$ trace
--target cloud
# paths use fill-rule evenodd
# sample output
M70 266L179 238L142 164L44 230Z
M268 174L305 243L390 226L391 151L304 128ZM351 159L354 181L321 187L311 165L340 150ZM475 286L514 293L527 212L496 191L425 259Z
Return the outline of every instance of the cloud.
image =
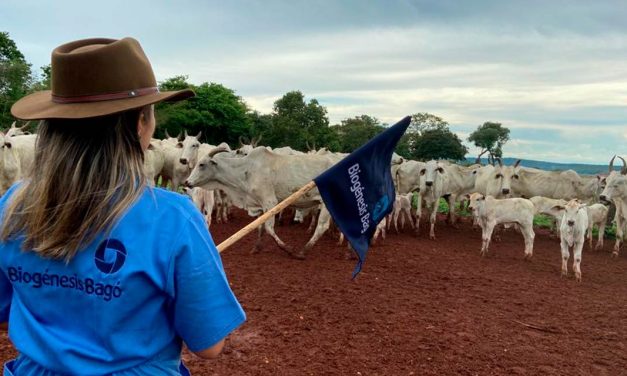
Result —
M45 64L53 47L68 40L97 35L121 36L133 35L141 41L160 80L179 74L188 74L192 82L216 81L236 90L253 109L269 113L274 101L289 90L300 90L309 98L317 98L328 110L331 123L362 114L370 114L389 124L409 113L430 112L446 119L463 140L484 121L499 121L511 130L511 140L503 150L508 155L552 160L606 163L606 153L624 153L627 94L627 4L621 1L512 1L392 0L384 2L343 1L190 1L113 1L97 5L76 0L66 0L47 6L33 0L7 0L0 3L0 10L9 32L36 68Z

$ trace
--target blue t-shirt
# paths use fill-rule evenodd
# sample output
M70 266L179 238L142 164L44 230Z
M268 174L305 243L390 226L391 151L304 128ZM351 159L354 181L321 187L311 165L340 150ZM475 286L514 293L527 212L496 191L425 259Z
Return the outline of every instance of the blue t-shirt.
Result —
M20 251L21 238L0 244L0 322L9 321L9 337L21 355L26 373L40 374L33 370L33 363L53 374L89 375L118 374L155 374L155 369L169 368L158 374L177 374L182 340L193 351L210 348L245 321L245 314L229 286L219 255L200 212L187 197L160 188L146 188L137 202L130 207L107 237L101 236L80 252L69 262L41 258L33 251ZM15 185L0 200L0 211L4 210L8 197L16 190Z

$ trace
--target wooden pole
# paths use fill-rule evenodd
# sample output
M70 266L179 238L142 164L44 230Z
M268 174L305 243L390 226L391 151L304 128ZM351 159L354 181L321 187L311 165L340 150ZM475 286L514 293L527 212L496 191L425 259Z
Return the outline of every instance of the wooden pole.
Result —
M218 245L217 248L220 253L260 226L273 216L292 204L316 186L315 181L310 181L310 182L288 197L271 209L240 230Z

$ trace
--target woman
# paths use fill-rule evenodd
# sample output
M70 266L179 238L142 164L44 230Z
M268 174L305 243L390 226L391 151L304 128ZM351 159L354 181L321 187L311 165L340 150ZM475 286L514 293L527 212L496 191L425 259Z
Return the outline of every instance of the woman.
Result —
M80 40L57 47L52 54L52 90L36 93L21 99L11 108L14 117L27 120L43 119L39 126L33 168L23 181L14 185L0 200L2 216L0 231L0 323L8 323L9 337L21 355L5 365L4 375L179 375L188 373L180 361L182 342L201 358L213 358L221 352L225 337L245 321L245 314L229 287L220 258L199 211L184 196L164 190L149 188L143 170L143 157L155 129L153 104L165 100L181 100L195 95L190 90L159 93L151 66L138 42L130 37L119 40L105 39Z

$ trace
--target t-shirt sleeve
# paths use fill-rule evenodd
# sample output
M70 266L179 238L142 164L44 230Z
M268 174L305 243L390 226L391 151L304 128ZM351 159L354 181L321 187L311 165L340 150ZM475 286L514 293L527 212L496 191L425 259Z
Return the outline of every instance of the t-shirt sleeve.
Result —
M243 323L246 318L244 311L231 290L217 249L207 229L206 224L201 214L196 210L192 210L192 215L175 241L176 247L174 258L171 265L171 272L174 294L174 324L177 332L192 351L198 351L206 349L214 345Z

